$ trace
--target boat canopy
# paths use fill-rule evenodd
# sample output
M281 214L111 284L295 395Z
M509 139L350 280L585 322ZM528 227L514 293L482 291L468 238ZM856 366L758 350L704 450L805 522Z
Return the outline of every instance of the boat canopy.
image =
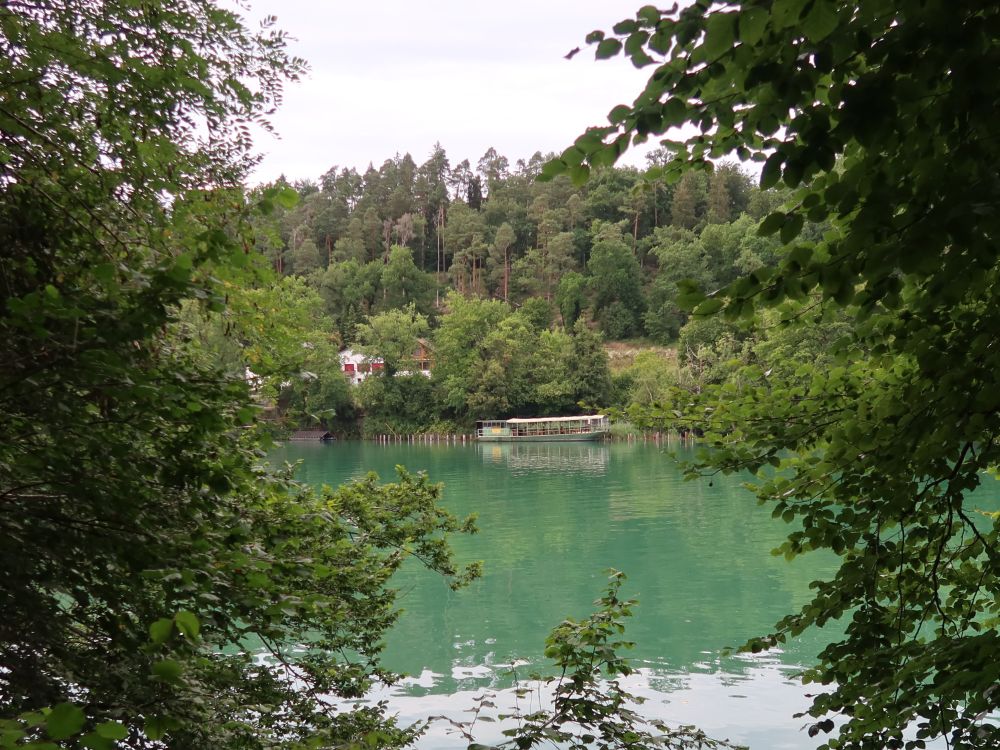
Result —
M512 418L505 421L509 424L519 424L549 422L573 422L602 420L606 419L605 415L590 415L588 416L573 416L555 417L533 418Z

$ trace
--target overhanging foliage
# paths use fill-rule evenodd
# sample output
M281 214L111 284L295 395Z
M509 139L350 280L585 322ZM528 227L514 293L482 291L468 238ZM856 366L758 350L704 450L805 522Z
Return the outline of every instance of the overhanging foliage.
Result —
M218 747L311 747L363 742L394 746L413 737L375 706L353 710L336 701L361 695L372 679L388 678L378 663L381 636L395 618L390 576L412 554L457 585L476 573L452 564L446 534L472 530L436 507L440 489L422 477L401 476L398 483L381 487L372 478L334 492L312 494L259 467L263 455L248 425L255 417L245 382L218 370L177 323L181 302L218 312L226 305L224 281L244 272L250 247L241 184L252 158L246 124L261 121L279 100L282 81L301 72L302 62L287 56L280 32L249 33L235 14L203 0L112 2L3 3L0 10L0 450L0 746L7 747ZM260 195L261 211L290 198L278 188Z
M649 177L674 180L687 170L712 168L709 160L730 154L762 163L761 187L782 183L797 190L788 205L761 221L761 235L777 234L785 247L778 267L756 270L717 292L681 282L683 302L697 314L751 322L758 307L773 307L779 325L804 325L803 316L833 305L847 307L854 331L832 347L835 366L805 362L785 374L752 368L696 397L682 392L668 408L652 410L650 418L704 428L713 448L700 468L729 471L767 467L755 489L777 518L797 523L782 551L788 556L829 548L843 559L835 577L816 584L813 600L749 647L763 649L810 628L840 620L846 632L824 651L805 677L831 687L813 700L814 733L835 732L824 747L921 747L932 737L946 736L952 748L995 747L1000 733L993 718L1000 704L997 618L1000 571L996 515L981 515L971 494L999 461L1000 396L995 384L1000 359L994 339L1000 319L997 291L1000 188L995 118L1000 89L992 72L1000 61L1000 9L990 4L871 0L753 0L724 4L699 0L672 14L648 5L607 33L591 34L598 59L624 53L636 66L651 66L652 76L633 104L612 109L608 126L590 130L542 172L585 179L590 168L613 162L628 146L685 125L697 134L669 144L675 156ZM815 242L799 235L806 221L828 221L831 229Z

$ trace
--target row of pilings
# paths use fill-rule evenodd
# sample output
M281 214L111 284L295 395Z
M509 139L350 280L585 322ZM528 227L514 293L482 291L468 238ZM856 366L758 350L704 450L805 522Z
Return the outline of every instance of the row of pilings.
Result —
M435 434L384 434L371 436L369 440L381 444L425 444L462 445L475 443L475 434Z
M686 431L685 432L667 431L669 432L642 432L634 433L630 432L623 435L614 435L609 439L613 442L640 443L645 443L650 442L658 444L665 443L678 443L687 444L696 442L697 438L694 433Z

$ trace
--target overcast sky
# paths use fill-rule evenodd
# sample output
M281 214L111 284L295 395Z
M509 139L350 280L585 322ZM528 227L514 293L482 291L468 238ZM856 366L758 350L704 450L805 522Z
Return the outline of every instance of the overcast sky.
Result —
M370 162L377 167L386 159L408 151L418 164L426 160L435 141L442 143L453 165L467 157L473 165L491 145L513 162L537 152L562 151L588 126L606 124L606 115L614 105L633 101L651 70L636 71L624 57L597 63L583 38L593 29L605 29L633 14L642 3L633 0L509 0L499 3L444 0L250 0L245 20L254 25L267 14L278 16L278 25L293 36L292 51L308 60L312 70L302 82L288 85L283 106L273 120L280 139L262 133L256 140L265 157L254 178L266 182L284 173L289 179L317 178L333 165L365 169ZM577 45L584 49L570 61L562 57ZM625 160L642 164L641 153Z

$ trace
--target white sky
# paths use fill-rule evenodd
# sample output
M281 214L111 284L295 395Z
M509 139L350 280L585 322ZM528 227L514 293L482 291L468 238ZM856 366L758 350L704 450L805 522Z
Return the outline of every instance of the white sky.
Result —
M268 182L283 173L290 179L317 178L333 165L364 170L370 161L377 167L397 153L410 153L418 164L426 160L434 143L440 141L453 165L468 157L473 166L491 145L513 162L537 152L561 151L589 126L606 124L606 115L615 104L632 102L653 68L637 71L625 58L596 62L584 38L592 29L606 29L633 14L644 3L639 0L514 0L488 3L471 0L384 0L377 2L334 0L247 0L251 5L244 15L250 25L270 14L278 16L278 26L293 36L292 51L308 60L312 70L304 80L287 87L284 104L273 120L279 139L262 132L255 141L265 156L253 179ZM623 162L642 164L641 152L624 157ZM583 49L570 61L562 57L577 45Z

